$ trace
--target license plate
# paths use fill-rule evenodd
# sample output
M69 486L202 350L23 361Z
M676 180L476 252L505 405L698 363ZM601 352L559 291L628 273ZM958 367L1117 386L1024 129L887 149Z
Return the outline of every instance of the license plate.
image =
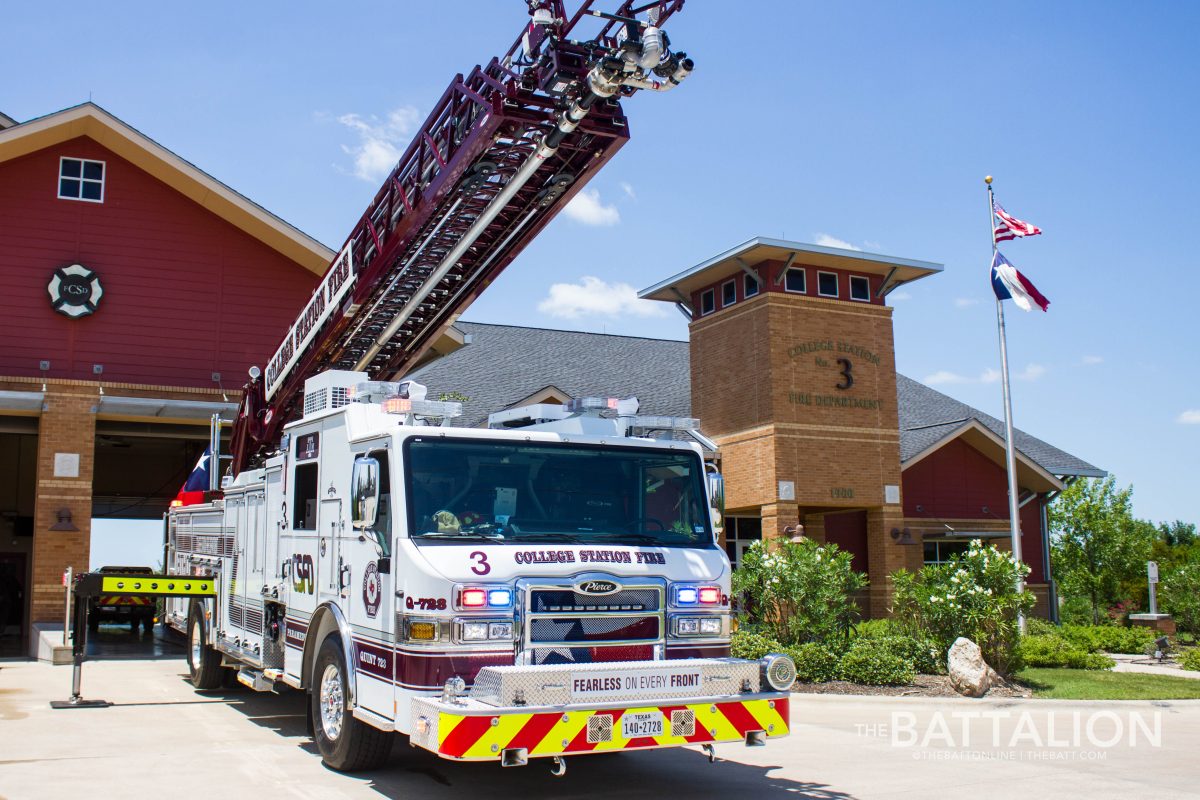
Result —
M664 715L658 711L651 712L641 712L622 715L621 719L622 725L622 736L626 739L661 736L664 732Z

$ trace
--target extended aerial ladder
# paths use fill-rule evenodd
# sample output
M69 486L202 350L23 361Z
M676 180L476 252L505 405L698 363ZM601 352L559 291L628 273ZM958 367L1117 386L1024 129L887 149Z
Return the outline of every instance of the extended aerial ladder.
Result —
M675 87L694 69L684 52L673 52L662 25L683 6L685 0L621 1L612 12L600 11L595 0L585 0L569 15L566 0L528 0L530 22L505 55L454 78L358 222L305 307L264 370L253 369L234 428L232 472L237 474L276 446L283 425L296 415L306 379L326 369L365 370L374 380L401 376L615 153L630 136L620 100L642 90L663 91Z

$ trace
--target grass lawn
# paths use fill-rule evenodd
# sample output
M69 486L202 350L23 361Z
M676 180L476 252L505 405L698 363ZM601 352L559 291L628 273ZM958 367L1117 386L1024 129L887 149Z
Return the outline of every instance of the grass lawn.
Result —
M1036 698L1079 700L1153 700L1200 699L1200 680L1148 674L1052 668L1030 668L1016 674L1017 680L1031 688Z

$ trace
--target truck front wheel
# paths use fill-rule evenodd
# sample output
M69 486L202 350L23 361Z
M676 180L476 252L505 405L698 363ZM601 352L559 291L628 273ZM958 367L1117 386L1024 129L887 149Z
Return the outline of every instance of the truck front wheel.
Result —
M189 616L187 657L190 679L197 690L212 690L220 687L222 680L221 655L207 644L205 619L202 610L198 605L193 607Z
M343 773L374 768L381 765L389 755L393 737L354 718L349 705L347 670L340 642L336 636L330 636L321 645L316 661L311 686L312 717L314 724L314 739L323 760L331 768Z

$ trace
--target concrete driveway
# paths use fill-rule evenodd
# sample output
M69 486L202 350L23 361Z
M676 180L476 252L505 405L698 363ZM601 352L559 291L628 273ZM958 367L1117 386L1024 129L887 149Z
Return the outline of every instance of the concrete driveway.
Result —
M570 759L565 778L551 778L545 761L514 769L444 762L397 739L391 766L369 774L346 777L323 768L305 732L302 695L262 695L240 690L197 695L183 678L184 661L171 658L156 660L91 662L83 670L83 696L116 703L105 709L50 710L49 701L68 697L71 669L28 662L0 663L0 798L158 797L173 800L242 798L599 798L822 798L1037 797L1195 797L1200 794L1195 754L1200 750L1200 701L1102 704L1043 701L942 701L902 698L857 698L799 695L793 697L794 736L761 749L721 745L716 765L696 750L659 751Z

